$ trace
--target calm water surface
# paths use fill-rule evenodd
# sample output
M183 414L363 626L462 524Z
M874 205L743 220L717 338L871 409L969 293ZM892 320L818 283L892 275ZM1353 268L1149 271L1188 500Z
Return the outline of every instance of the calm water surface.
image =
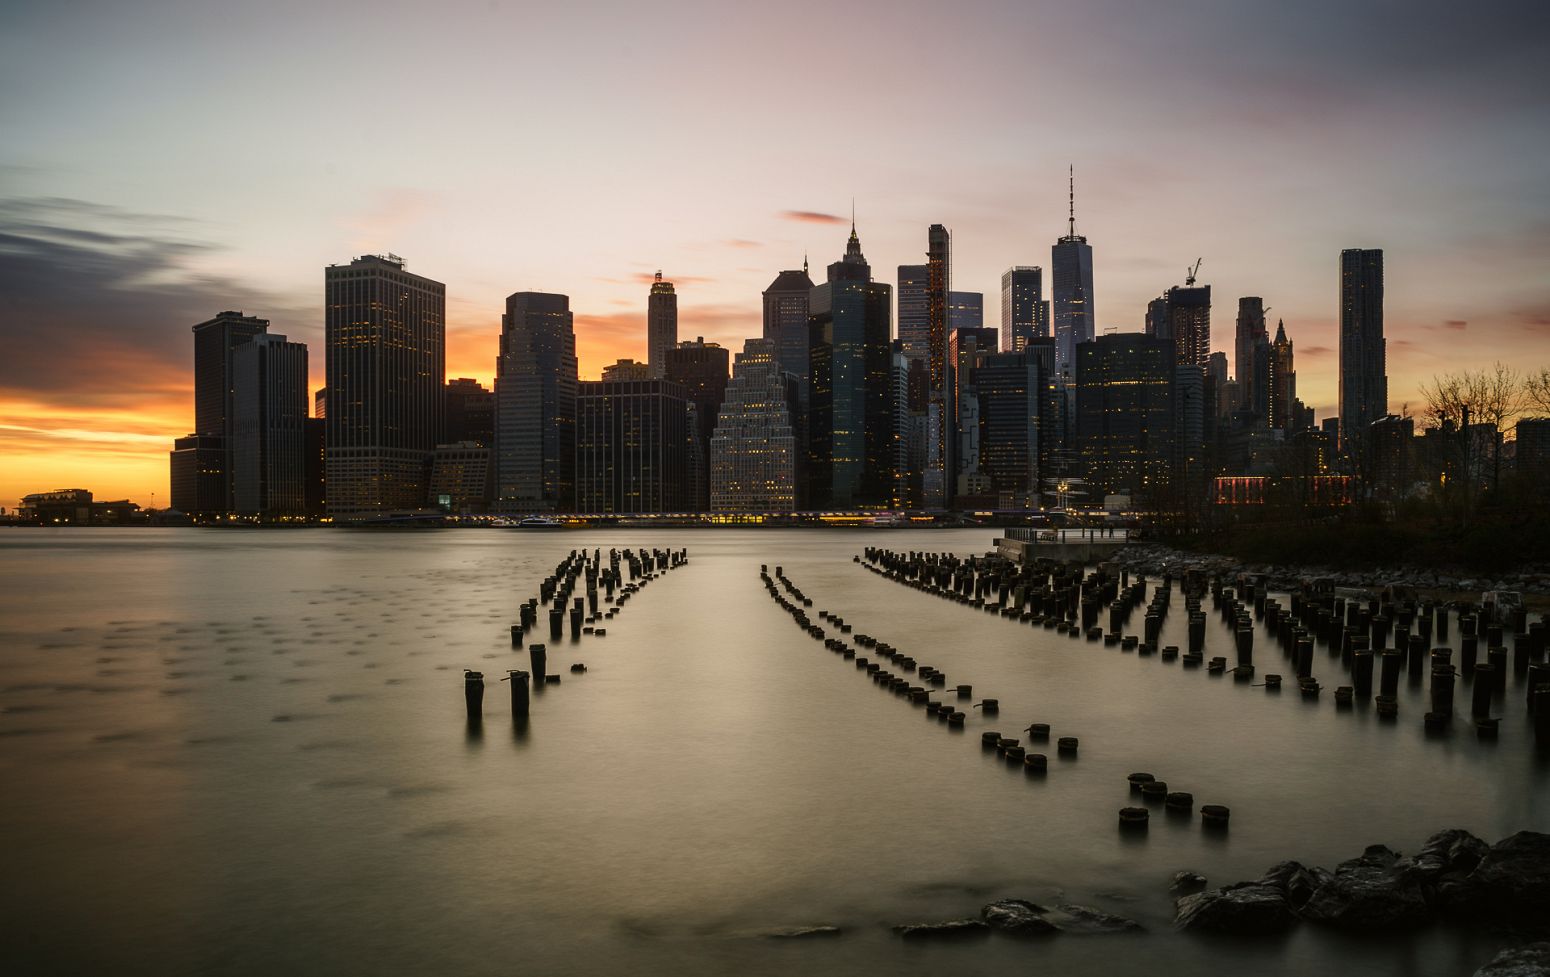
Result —
M1330 865L1376 842L1411 851L1438 828L1463 826L1493 841L1520 828L1550 829L1550 780L1524 734L1520 686L1509 688L1500 743L1422 735L1423 688L1404 687L1398 724L1217 677L1003 620L905 589L851 562L864 545L984 553L993 532L696 531L351 533L346 531L47 530L0 533L0 907L7 974L790 974L1468 974L1496 951L1499 939L1435 928L1408 937L1359 938L1304 926L1283 940L1239 942L1172 933L1171 874L1194 868L1217 884L1252 877L1283 857ZM565 681L536 697L527 734L515 735L498 670L525 666L506 633L518 607L571 548L688 547L691 563L652 583L608 625L608 635L549 651ZM1002 702L1002 715L951 734L803 634L763 591L759 563L778 564L822 608ZM1141 920L1146 935L917 947L890 935L888 924L970 915L1000 896L1085 903ZM1142 840L1119 837L1114 822L1135 769L1234 810L1227 837L1158 817ZM1081 755L1035 782L979 750L981 730L1014 731L1036 720L1081 739ZM463 723L462 668L484 669L490 681L482 736ZM839 939L775 942L760 933L805 923L843 926ZM1212 614L1208 654L1232 655L1224 625ZM1289 671L1261 633L1259 669ZM1344 683L1321 648L1314 668L1328 687ZM1179 600L1162 643L1186 644Z

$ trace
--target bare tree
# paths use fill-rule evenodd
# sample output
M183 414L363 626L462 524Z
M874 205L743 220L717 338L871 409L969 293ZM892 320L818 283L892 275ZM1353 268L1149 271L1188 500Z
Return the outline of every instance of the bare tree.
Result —
M1523 412L1532 411L1542 416L1550 416L1550 367L1542 367L1536 371L1526 374L1523 381L1524 393Z

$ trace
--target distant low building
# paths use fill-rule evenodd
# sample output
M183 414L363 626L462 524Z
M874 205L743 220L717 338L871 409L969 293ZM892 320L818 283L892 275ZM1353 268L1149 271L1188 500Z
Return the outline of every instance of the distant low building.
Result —
M24 497L17 513L21 521L49 525L121 525L135 521L140 511L140 505L126 500L95 502L91 490L74 488L35 493Z

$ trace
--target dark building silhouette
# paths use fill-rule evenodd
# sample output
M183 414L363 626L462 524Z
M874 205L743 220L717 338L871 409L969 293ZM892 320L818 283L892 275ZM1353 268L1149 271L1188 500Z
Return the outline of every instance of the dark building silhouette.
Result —
M1267 421L1272 430L1294 430L1303 426L1299 416L1293 344L1286 334L1283 321L1278 321L1278 327L1274 338L1268 346L1266 378L1268 389L1265 399Z
M803 269L782 271L763 293L763 338L775 342L777 359L780 370L797 377L805 384L808 371L808 303L813 284L805 260Z
M1001 319L1001 334L1009 352L1020 352L1033 338L1049 337L1048 304L1043 297L1043 272L1039 266L1013 266L1002 274Z
M427 504L446 512L462 514L486 512L493 482L491 467L492 450L487 446L471 439L438 445L434 453L429 486Z
M233 478L235 511L241 514L271 517L305 517L308 513L308 354L306 345L287 341L285 335L261 334L236 348L233 354L234 391Z
M710 446L729 379L730 358L728 350L715 343L705 343L702 336L693 341L683 341L665 354L665 378L683 388L694 406L693 449L691 455L693 492L690 508L700 512L708 510L710 503Z
M1516 464L1519 476L1534 486L1544 487L1550 484L1550 418L1525 418L1517 422L1515 430Z
M1239 299L1235 326L1234 367L1244 405L1252 407L1264 420L1268 413L1265 406L1269 398L1261 375L1263 371L1257 368L1256 351L1269 343L1263 299L1257 296L1246 296Z
M974 372L973 383L979 405L980 441L980 468L1001 508L1034 508L1040 505L1041 480L1051 468L1051 452L1057 449L1060 395L1055 382L1055 346L1053 338L1029 337L1019 352L990 353L982 357Z
M948 296L947 325L949 336L961 329L978 329L984 327L984 293L975 292L951 291Z
M572 314L565 294L520 292L509 295L503 321L496 382L496 494L500 507L509 511L568 511L575 505L576 423L578 372Z
M1361 438L1374 422L1387 416L1386 350L1383 319L1384 289L1383 252L1378 249L1346 249L1340 255L1340 320L1338 413L1342 440L1341 450L1353 455L1359 448L1347 442Z
M1211 354L1210 322L1211 292L1208 286L1172 286L1164 296L1148 304L1146 334L1169 340L1173 346L1176 363L1206 367ZM1243 386L1240 366L1240 391Z
M665 355L667 351L677 345L677 298L673 283L663 280L662 273L658 270L648 296L648 321L647 328L648 350L647 362L652 378L662 378L665 374Z
M1076 431L1086 475L1096 501L1109 494L1127 494L1134 497L1154 496L1168 486L1174 457L1173 346L1169 339L1136 333L1104 335L1077 347L1076 398Z
M928 389L927 393L925 466L922 476L922 505L929 509L945 509L951 505L957 468L955 459L956 439L952 368L948 351L948 307L951 277L950 234L943 225L933 224L928 232L927 269L927 312L928 320L927 353Z
M327 411L326 475L330 515L350 519L424 507L431 455L443 431L445 364L445 285L407 271L398 256L366 255L325 269L325 360Z
M591 513L640 514L688 511L692 505L691 465L693 404L684 388L667 380L580 381L576 398L575 455L576 510Z
M177 439L171 459L171 507L200 518L234 511L233 464L234 379L233 358L236 349L267 330L269 321L237 311L225 311L206 321L193 326L195 354L194 378L195 394L195 429L188 437Z
M890 350L892 290L887 284L873 282L853 224L844 258L827 266L828 280L813 288L809 302L809 346L810 398L808 414L808 453L809 505L815 508L845 508L888 504L893 494L893 431Z
M1094 338L1093 267L1092 251L1085 236L1076 235L1074 219L1074 170L1070 187L1070 207L1067 236L1057 240L1052 249L1051 272L1052 282L1051 287L1053 328L1057 344L1057 370L1064 375L1073 373L1076 346Z
M493 391L483 387L476 379L458 378L447 382L445 389L445 433L442 443L472 442L488 447L494 447L494 432L495 399Z
M955 420L957 440L956 461L956 493L978 495L983 487L979 480L981 427L979 411L980 405L975 386L975 370L984 356L998 352L998 331L992 328L960 326L950 330L948 357L953 379L953 399L957 412Z
M326 514L326 445L327 427L325 419L321 416L308 419L305 425L306 438L306 514L312 518L320 518Z

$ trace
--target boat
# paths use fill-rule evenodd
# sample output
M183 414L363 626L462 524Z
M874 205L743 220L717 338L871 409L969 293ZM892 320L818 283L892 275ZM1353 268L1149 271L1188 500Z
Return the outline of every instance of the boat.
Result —
M516 529L563 529L563 524L557 520L544 516L527 516L516 523Z

